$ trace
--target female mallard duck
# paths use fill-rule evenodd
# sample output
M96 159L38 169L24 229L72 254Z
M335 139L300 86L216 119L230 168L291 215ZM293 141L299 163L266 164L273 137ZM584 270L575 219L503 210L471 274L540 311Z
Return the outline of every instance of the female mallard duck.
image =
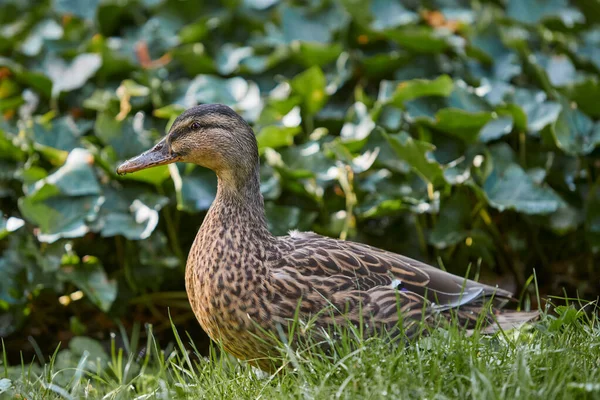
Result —
M276 237L269 232L265 218L263 198L260 191L258 147L253 130L235 111L225 105L200 105L187 110L176 119L166 137L151 149L119 166L117 173L122 174L179 161L193 163L213 170L219 179L216 198L204 220L190 251L186 271L186 288L192 308L200 324L212 339L221 343L228 352L265 370L273 370L273 365L265 356L272 353L273 342L265 338L267 333L279 335L296 316L298 311L301 318L313 317L321 327L348 322L355 324L364 317L368 326L404 332L409 336L416 331L417 321L434 321L433 315L450 316L453 309L462 325L472 327L481 315L486 324L495 326L502 319L516 324L531 319L535 313L497 312L512 296L510 292L459 277L406 257L362 244L324 237L314 233L291 232L288 236ZM497 317L493 318L485 304L492 298ZM334 312L319 313L326 308Z

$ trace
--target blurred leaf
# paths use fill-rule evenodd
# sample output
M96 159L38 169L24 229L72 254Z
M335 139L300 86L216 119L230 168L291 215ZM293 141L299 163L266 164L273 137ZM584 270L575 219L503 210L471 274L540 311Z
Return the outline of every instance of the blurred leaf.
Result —
M105 199L100 196L101 191L92 167L93 157L86 151L82 149L74 149L69 155L65 164L55 172L42 180L35 183L27 196L19 199L19 208L25 219L41 228L37 238L43 242L53 242L61 238L81 237L89 231L88 222L93 220L97 215L99 207Z
M178 47L172 51L173 58L181 63L188 75L194 76L200 74L206 74L215 73L217 69L215 62L206 52L205 47L200 43L195 43Z
M426 181L430 183L435 183L443 177L441 166L429 154L436 148L432 145L425 142L414 140L408 133L402 132L399 134L392 134L384 135L396 153L398 157L405 161Z
M216 196L217 188L216 176L212 171L199 167L192 168L170 165L170 171L174 182L177 198L177 206L180 210L192 213L208 210Z
M565 235L576 230L583 220L583 213L579 210L569 205L562 206L555 212L549 215L549 219L548 224L552 231L559 235Z
M372 0L370 3L370 8L373 18L370 25L371 28L376 31L382 31L389 28L394 28L401 25L405 25L416 22L419 18L417 14L406 9L399 2L392 2L385 0Z
M446 108L439 111L436 115L436 128L456 136L467 142L475 142L480 131L492 120L492 115L488 112L477 112L475 113L457 109Z
M257 136L259 151L267 147L272 148L276 148L293 145L293 137L301 132L301 128L297 126L295 127L280 126L270 125L272 126L267 126L261 129Z
M588 115L594 118L600 118L600 108L596 106L596 99L600 97L600 80L593 78L595 79L587 79L583 81L575 83L563 89L567 97L568 97L576 103L579 109Z
M70 116L65 116L44 124L40 123L34 123L32 131L32 138L37 145L49 147L55 149L69 152L80 145L80 138L85 131L91 127L91 123L77 123Z
M400 82L397 86L389 101L392 104L399 107L403 106L404 102L420 97L429 96L440 96L447 97L452 93L454 85L451 78L446 75L442 75L434 80L430 80L416 79L408 81Z
M527 130L531 133L538 133L546 126L555 122L562 108L559 103L551 101L547 101L547 95L543 92L524 89L517 89L514 95L514 100L523 110L527 117Z
M575 67L569 58L564 55L559 55L547 56L543 54L536 54L536 60L544 70L551 84L558 87L565 86L575 81L577 76Z
M332 38L333 32L341 28L347 21L347 17L341 10L336 7L330 7L315 13L307 12L305 8L283 6L281 9L282 28L284 40L288 43L295 41L326 43L330 42Z
M484 183L483 188L485 195L491 206L501 211L508 210L513 210L527 214L547 214L557 211L563 204L562 199L550 188L535 183L532 179L519 165L514 162L512 150L506 144L500 144L491 148L495 167Z
M343 51L343 47L339 44L324 44L316 42L301 42L292 48L297 52L297 57L300 62L307 67L316 66L314 65L323 66L335 61Z
M190 24L186 25L180 29L178 34L180 42L184 44L190 43L194 43L199 42L205 38L209 31L209 27L208 23L207 18L202 18L197 21Z
M243 4L248 7L259 10L263 10L268 8L278 3L281 0L243 0Z
M39 54L46 40L56 40L62 38L63 34L63 28L51 19L45 19L37 24L26 39L21 45L21 51L28 56L34 56Z
M50 96L52 88L52 81L45 75L39 72L31 71L24 68L23 66L8 58L0 57L0 67L5 67L14 74L17 81L33 88L46 96Z
M248 81L240 77L236 77L229 79L225 79L207 75L198 75L188 85L184 95L177 100L176 104L180 105L186 108L203 103L219 103L227 105L239 112L246 118L253 121L258 115L262 107L259 88L254 82Z
M101 192L93 167L94 157L86 150L78 148L71 151L64 165L41 181L36 182L31 191L29 191L28 196L33 198L42 200L46 197L46 193L58 193L69 196L95 195Z
M89 230L86 221L95 219L99 207L103 199L98 196L80 196L75 198L63 196L54 196L43 201L35 201L34 199L27 197L19 199L19 208L25 219L39 227L41 232L37 235L39 242L45 242L52 243L61 238L75 238L84 236Z
M270 154L274 160L269 160L269 151L265 153L268 162L276 161L275 167L288 178L300 179L311 177L316 177L318 181L331 181L337 179L337 174L332 172L335 165L335 161L327 157L324 153L323 148L321 143L316 141L310 141L292 148L291 147L279 149L279 154L272 152ZM284 183L290 183L284 179ZM313 189L320 189L316 187Z
M319 67L315 66L297 75L289 82L294 92L303 98L303 109L310 115L314 115L324 106L327 101L328 97L326 90L325 91L326 83L325 76Z
M265 211L268 223L269 229L273 234L279 236L288 234L289 231L294 230L305 231L311 226L317 215L317 212L306 212L299 208L295 207L282 206L276 205L268 201L265 205Z
M449 45L446 36L439 31L435 31L429 27L421 26L408 26L400 28L386 31L383 34L405 48L414 52L421 53L440 53L448 49Z
M584 17L576 8L568 7L569 3L568 0L535 0L535 2L525 2L518 0L508 0L507 9L507 15L512 18L520 22L532 24L537 23L546 18L559 18L568 26L572 26L576 23L584 22Z
M139 190L117 190L107 187L103 191L106 200L102 205L99 212L98 221L93 230L99 231L103 237L108 237L121 235L130 240L140 240L148 238L154 232L159 220L159 216L158 211L169 202L167 198L149 193L143 193L140 195Z
M72 0L53 0L54 8L57 12L61 14L65 14L74 15L84 19L93 19L96 13L96 9L100 0L88 0L84 1Z
M52 58L48 61L45 67L48 75L52 81L52 96L56 97L62 92L66 92L81 88L96 72L100 67L102 63L100 55L89 53L77 55L69 64L65 63L62 59Z
M10 160L19 161L24 160L25 154L22 149L15 145L12 139L0 127L0 160Z
M247 46L239 47L229 44L225 44L220 50L219 54L216 59L216 65L218 72L224 75L228 75L238 70L241 62L245 59L253 55L254 51L252 47Z
M577 109L570 108L568 104L564 104L558 118L553 125L552 130L558 147L568 154L575 155L585 155L592 152L600 142L600 123L595 123L586 115Z
M469 198L465 191L460 190L454 193L446 202L442 203L438 221L431 233L429 237L429 243L440 249L443 249L458 244L467 238L469 234L469 223L471 219L471 215L472 209Z
M369 114L367 107L364 103L357 102L349 109L349 121L345 122L340 133L343 142L350 142L361 141L368 137L369 135L375 127L375 123Z
M158 59L163 56L170 50L180 44L179 43L178 31L184 26L184 22L180 17L173 13L160 13L153 16L146 21L140 29L128 29L124 39L135 45L137 52L141 48L145 49L148 57L152 60Z
M20 229L26 223L22 219L14 217L5 218L3 215L0 219L0 240L4 239L7 236L11 233L16 231Z
M106 313L116 299L117 291L117 283L113 280L109 280L102 266L97 258L89 256L85 256L82 265L63 267L60 271L59 275L61 279L70 282L83 291L88 299Z
M480 141L485 142L489 142L500 138L505 135L510 133L513 128L513 119L510 117L499 117L501 118L494 119L490 121L483 127L479 133L479 137Z
M138 155L152 146L153 142L148 131L143 128L144 117L141 113L134 117L129 117L122 121L117 120L114 116L106 113L101 113L96 120L94 128L97 137L114 150L116 157L116 161L123 161L131 157Z
M581 58L585 59L591 62L596 68L600 69L600 53L597 51L600 47L600 29L596 28L583 33L582 38L583 43L582 48L578 50L577 56Z

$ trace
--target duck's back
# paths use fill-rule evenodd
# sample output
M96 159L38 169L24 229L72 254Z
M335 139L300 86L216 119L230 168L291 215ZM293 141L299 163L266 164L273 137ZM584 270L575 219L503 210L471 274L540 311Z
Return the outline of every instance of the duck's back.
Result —
M291 232L290 236L280 237L280 257L266 264L271 277L270 283L277 294L283 315L298 309L298 300L302 298L299 310L304 314L314 314L327 305L340 312L338 323L348 322L357 323L362 319L369 320L376 326L392 329L402 318L410 335L409 325L413 322L454 309L458 313L460 322L467 326L473 325L480 316L479 312L490 301L498 310L512 297L511 292L459 277L407 257L355 242L332 239L312 233Z

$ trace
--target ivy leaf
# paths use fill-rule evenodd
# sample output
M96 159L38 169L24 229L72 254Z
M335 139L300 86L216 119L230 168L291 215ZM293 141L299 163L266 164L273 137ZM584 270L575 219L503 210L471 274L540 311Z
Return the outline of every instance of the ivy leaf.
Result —
M199 167L170 165L170 170L176 190L177 204L178 209L192 213L209 210L208 209L215 198L217 189L217 182L215 174L211 171L207 169Z
M86 150L78 148L71 151L64 165L54 172L35 184L31 190L28 190L27 196L37 199L45 199L48 193L57 193L68 196L97 195L101 193L100 187L93 168L94 157Z
M147 239L154 231L159 221L159 212L162 207L168 203L168 198L151 193L143 193L140 195L139 191L132 188L117 190L110 187L105 187L103 193L105 200L100 209L97 223L93 225L93 230L98 231L104 237L109 237L121 235L130 240L138 240Z
M150 132L144 129L144 118L142 114L139 114L134 117L127 117L125 120L121 121L109 113L100 113L96 119L94 129L96 136L112 149L116 156L115 164L137 155L151 147L153 142Z
M44 124L38 123L34 123L32 131L32 138L37 145L48 147L55 149L69 152L80 145L80 138L86 130L91 127L91 122L85 123L75 122L71 116L61 117Z
M372 0L370 3L370 9L372 16L372 20L370 24L371 29L378 31L382 31L386 29L409 24L416 22L420 18L417 14L407 9L399 2L392 2L385 0Z
M527 120L527 130L531 133L538 133L547 126L555 122L562 108L560 103L547 100L547 96L544 92L540 91L524 89L518 89L514 95L514 102L520 106L526 114Z
M540 53L536 55L536 60L543 69L544 69L549 81L553 86L560 87L565 86L573 82L577 77L577 72L571 60L566 55L557 55L549 56Z
M63 35L63 28L58 23L51 19L46 19L38 23L21 46L21 51L28 56L35 56L39 54L46 40L55 40L60 39Z
M301 128L298 126L293 127L270 125L261 129L257 136L258 147L261 152L266 148L276 148L293 145L293 137L301 132Z
M253 121L257 118L262 108L262 103L260 97L260 91L256 83L237 77L226 79L208 75L198 75L188 84L184 95L177 99L175 103L187 108L203 103L219 103L227 105L239 112L248 120Z
M102 59L98 54L90 53L85 53L77 56L68 64L61 59L55 58L51 58L46 64L46 71L52 82L52 96L56 97L62 92L68 92L82 87L96 72L102 64Z
M375 127L375 123L369 113L367 106L363 103L357 102L349 109L349 121L345 122L341 130L340 135L343 142L354 142L361 141L368 137L369 135Z
M397 134L384 134L389 143L399 158L405 161L427 182L434 183L443 178L443 171L439 163L429 155L435 148L432 144L425 142L414 140L410 135L405 132Z
M117 292L117 283L113 280L109 280L100 262L96 257L85 256L81 265L64 267L61 270L59 275L62 280L69 281L82 290L89 300L103 311L107 312L111 307L116 298Z
M512 161L514 157L512 151L509 146L503 143L494 146L491 150L494 163L494 168L483 184L483 190L488 201L491 206L501 211L508 210L513 210L527 214L548 214L556 211L564 204L561 198L550 188L536 183L516 162Z
M41 72L37 72L29 70L9 58L0 57L0 67L5 67L14 74L17 81L23 84L31 87L48 97L51 95L52 87L52 81L45 75Z
M561 112L558 118L552 127L552 130L557 146L570 155L586 155L591 153L600 143L600 123L594 123L589 117L579 110L571 108L568 104L564 104Z
M308 115L315 115L325 104L328 98L328 95L325 89L326 87L326 80L322 70L317 66L315 66L297 75L291 80L290 84L294 93L298 95L302 98L302 107Z
M88 224L96 218L98 210L104 199L101 195L101 190L90 163L93 162L93 157L86 151L82 149L74 149L69 155L65 164L54 173L35 183L27 192L27 196L19 199L18 206L25 219L39 227L38 240L51 243L61 238L81 237L90 230Z
M513 128L513 118L508 116L504 116L490 121L483 127L479 133L479 140L485 143L492 141L500 138L505 135L510 133Z
M308 230L317 216L317 212L308 212L296 207L284 206L276 205L271 202L265 203L265 209L269 230L275 235L286 235L289 231L294 230L304 231Z
M452 79L448 75L443 75L433 80L417 79L407 81L399 82L394 92L388 102L398 107L402 107L406 101L421 97L430 96L440 96L447 97L452 93L454 86Z
M565 95L570 99L576 103L579 109L589 116L595 118L600 118L600 109L596 103L597 99L600 98L600 81L595 77L589 77L589 78L570 85L564 88Z
M559 18L568 26L572 26L576 23L581 23L585 21L584 17L577 9L569 7L569 0L538 0L530 2L526 2L519 0L509 0L507 6L507 15L512 18L520 22L534 24L539 22L547 18Z
M465 191L458 191L442 204L438 220L434 228L431 232L429 238L429 243L439 249L443 249L457 244L466 239L469 235L469 223L471 219L471 214L472 210L469 198Z
M346 24L348 20L347 15L335 6L323 9L316 13L312 13L301 7L291 7L285 6L281 8L281 24L283 32L283 38L288 44L297 41L327 43L331 41L333 33Z
M84 2L76 0L53 0L54 4L54 8L58 13L63 14L72 14L84 19L93 19L96 13L96 10L100 1L101 0L87 0Z
M390 39L407 49L416 53L434 53L432 54L442 53L450 47L447 37L448 35L441 30L437 31L424 26L407 25L396 29L389 29L382 33Z
M4 239L7 236L11 233L16 231L20 229L20 228L24 226L25 221L19 218L13 217L7 218L1 215L0 220L0 240Z

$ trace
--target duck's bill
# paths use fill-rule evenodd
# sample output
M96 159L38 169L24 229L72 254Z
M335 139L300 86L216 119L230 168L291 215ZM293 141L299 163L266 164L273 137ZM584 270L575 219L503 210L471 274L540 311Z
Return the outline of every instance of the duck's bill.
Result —
M126 161L117 168L117 173L120 175L134 172L153 167L173 163L178 161L182 158L177 154L171 151L170 147L166 141L166 139L163 139L151 149L137 156Z

